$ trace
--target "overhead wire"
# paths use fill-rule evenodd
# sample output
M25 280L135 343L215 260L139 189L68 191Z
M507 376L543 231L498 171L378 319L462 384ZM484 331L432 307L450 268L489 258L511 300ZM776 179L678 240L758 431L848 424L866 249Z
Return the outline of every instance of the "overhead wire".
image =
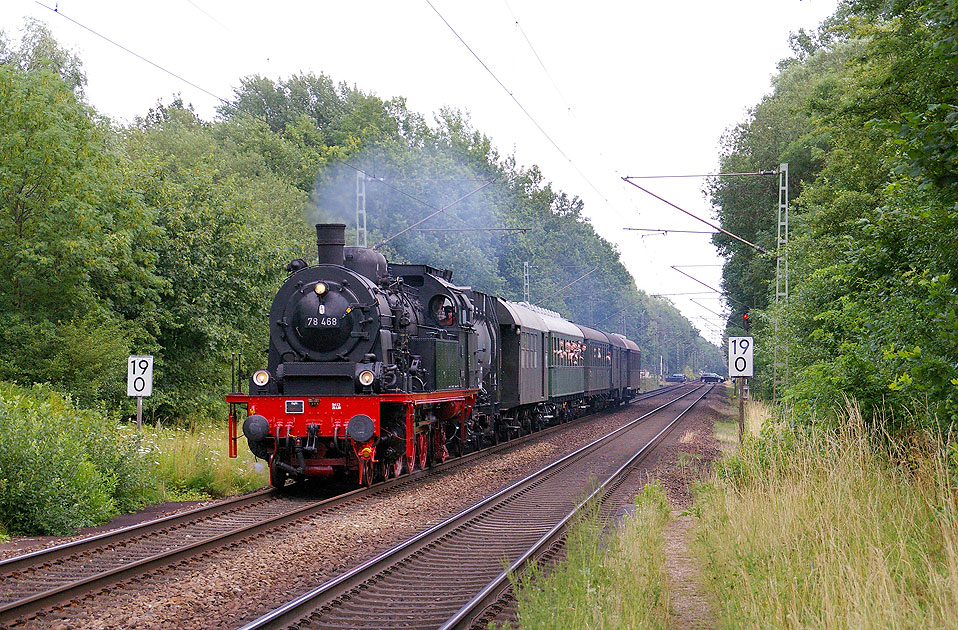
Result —
M384 178L371 175L362 169L353 165L345 161L339 162L347 167L352 169L366 177L367 181L376 182L395 192L429 208L437 211L430 215L425 219L415 225L418 225L432 217L436 216L441 212L440 208L405 191L391 184ZM473 193L484 188L495 180L490 181L489 179L476 178L474 179L450 180L449 181L488 182ZM468 225L465 220L453 214L448 215L462 223ZM418 181L413 179L396 179L390 181ZM435 179L437 180L418 180L421 181L448 181L446 180Z
M215 17L192 0L185 0L188 4L192 5L195 9L203 14L212 21L228 32L231 32L229 28L217 19Z
M755 249L764 254L769 254L770 252L760 246L750 242L745 239L726 230L717 225L694 214L654 193L630 180L630 178L622 177L623 181L633 186L668 205L705 224L732 238L741 242Z
M761 170L763 171L747 172L715 173L709 174L674 174L656 175L628 176L624 177L625 180L638 179L654 179L677 178L695 178L724 177L754 175L771 175L778 174L779 170Z
M34 0L36 4L56 14L88 32L161 71L214 98L226 105L231 103L223 98L134 51L59 11L58 7L52 8L38 0ZM372 176L362 169L343 160L342 164L364 175L371 181L376 181L397 193L437 211L412 226L414 227L444 211L469 196L491 184L494 180L477 179L472 181L486 181L484 185L451 203L441 208L427 202L390 184L383 179ZM376 246L378 248L400 234L396 234L388 238ZM269 124L264 118L255 114L250 115ZM408 228L399 233L401 234L412 228Z
M718 233L714 231L694 230L667 229L665 228L659 229L651 228L638 228L626 227L622 230L631 231L637 231L668 234L669 233L680 233L703 234L715 234Z
M347 162L341 161L344 165L357 171L364 175L368 181L374 181L379 183L394 191L430 208L438 211L437 207L422 200L398 188L387 183L385 178L373 176ZM459 179L433 178L395 178L390 181L397 182L419 181L438 182L452 182L456 181L469 182L488 182L488 178L463 178ZM192 0L185 0L191 5L210 19L228 31L229 29L212 15ZM454 215L449 215L463 223L466 222L459 217ZM435 216L435 213L429 216Z
M514 12L509 4L508 0L503 0L505 5L513 19L516 26L526 43L538 62L543 71L552 84L557 94L563 102L568 112L572 115L572 109L561 90L546 66L543 60L527 35Z
M680 268L684 268L707 267L723 267L723 264L691 264L687 265L675 265L675 267Z
M725 320L727 319L727 316L717 312L702 304L693 298L689 298L690 301L696 304L707 311Z
M555 90L565 107L568 114L577 123L573 126L581 142L583 138L582 122L576 117L571 106L549 70L522 26L518 18L507 0L503 1L521 35ZM610 166L602 153L598 152L595 156L604 168L618 175L618 170ZM615 205L613 205L603 193L599 192L600 196L621 219L625 218ZM592 132L588 139L587 146L592 146L594 139L598 134ZM589 182L590 186L595 187Z
M716 289L704 282L685 272L673 265L672 264L671 268L677 272L710 289L714 292L724 296L729 300L746 307L745 304L727 294L726 292Z
M482 227L478 228L416 228L415 231L430 232L458 232L481 231L488 231L493 232L497 231L504 232L526 232L531 230L531 228L522 227L510 228L493 228Z
M571 282L565 285L551 294L544 298L540 298L537 302L544 303L549 299L551 299L559 294L567 288L571 286L581 280L590 275L598 269L598 266L595 266L588 272L577 278ZM562 296L565 297L570 297L568 296Z
M378 249L390 241L403 234L415 228L431 218L443 212L452 206L460 202L490 185L496 180L491 178L486 183L464 195L447 205L439 208L433 213L410 226L391 236L383 240L371 249Z
M430 0L424 0L468 51L512 100L539 131L558 152L597 194L618 213L607 197L566 153L518 99L513 92L508 88L456 30Z
M229 104L226 100L219 96L185 78L139 54L85 25L73 19L61 12L56 8L50 7L38 0L34 0L35 3L46 9L59 15L79 27L132 55L144 62L200 91L225 104Z
M609 204L608 199L568 155L562 149L515 96L465 41L431 2L426 0L427 3L466 48L509 96L542 134L601 198ZM59 7L51 7L38 0L34 0L36 4L56 14L84 30L131 55L164 73L205 94L226 105L231 104L228 100L123 45L107 36L59 11ZM391 189L397 193L437 211L410 227L384 240L375 247L380 247L390 240L406 232L491 184L494 180L489 181L475 190L447 205L439 208L378 178L373 177L361 169L343 161L346 166L359 172ZM187 0L191 5L224 28L226 27L194 2ZM524 36L546 72L549 73L523 31ZM570 286L593 272L595 268L589 272L566 286Z

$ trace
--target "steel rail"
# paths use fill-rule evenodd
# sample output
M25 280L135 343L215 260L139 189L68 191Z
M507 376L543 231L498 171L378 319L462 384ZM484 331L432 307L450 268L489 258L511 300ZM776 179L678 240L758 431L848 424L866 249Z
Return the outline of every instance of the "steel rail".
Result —
M240 525L224 532L133 561L77 580L67 582L23 598L0 604L0 623L5 623L94 591L161 567L168 566L177 562L249 537L266 530L276 528L300 519L307 518L320 511L332 508L355 498L369 489L361 488L317 502L310 502L303 506L260 521L253 525ZM24 571L5 574L15 578ZM148 535L153 532L144 532Z
M336 593L342 593L375 575L411 550L427 545L470 519L487 508L539 482L547 475L564 467L634 427L643 420L701 389L704 385L692 389L644 414L620 427L549 464L537 471L426 530L313 589L243 626L239 630L259 630L265 628L275 628L294 623L303 618L320 605L319 600L329 600Z
M80 554L90 550L110 545L115 545L141 536L151 531L170 528L189 522L199 520L205 516L212 516L242 507L265 498L273 493L269 488L246 495L239 496L208 506L203 506L118 529L64 543L0 561L0 575L8 573L17 573L39 565L51 562L65 556Z
M471 600L441 626L438 630L450 630L469 624L500 597L502 593L510 584L509 577L524 569L535 556L562 538L570 523L587 505L628 472L638 460L645 457L653 447L657 446L674 427L713 387L709 387L672 421L662 429L588 496L577 505L556 525L485 587Z

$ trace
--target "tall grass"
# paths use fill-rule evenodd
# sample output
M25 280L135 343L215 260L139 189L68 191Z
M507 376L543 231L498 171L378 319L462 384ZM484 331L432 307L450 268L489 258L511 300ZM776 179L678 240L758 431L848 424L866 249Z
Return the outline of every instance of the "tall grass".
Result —
M772 424L778 426L773 407L763 401L755 399L751 399L745 402L744 409L744 418L745 432L750 435L757 436L761 433L763 427L767 424Z
M517 595L518 622L522 629L561 629L668 628L669 607L663 538L662 534L670 515L665 492L657 485L648 485L636 499L634 513L626 519L616 535L604 535L597 505L571 529L567 542L567 558L547 573L536 566L514 584Z
M958 628L958 521L955 456L938 440L923 435L898 440L865 425L857 407L849 403L843 428L837 432L799 431L767 423L758 437L748 437L738 455L729 457L718 467L719 480L698 490L695 510L701 517L694 546L716 600L722 626L730 628Z
M202 500L235 494L259 488L268 483L268 472L262 462L256 463L244 439L238 441L238 458L229 459L225 425L198 424L189 428L156 426L144 426L143 444L142 449L150 463L156 479L157 500L164 501Z

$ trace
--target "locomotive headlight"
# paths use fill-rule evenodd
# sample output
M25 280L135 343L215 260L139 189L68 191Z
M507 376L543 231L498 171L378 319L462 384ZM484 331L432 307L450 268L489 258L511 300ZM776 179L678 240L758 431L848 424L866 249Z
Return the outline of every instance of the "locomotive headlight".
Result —
M366 387L370 386L374 382L375 376L373 372L369 370L364 370L359 373L358 379L360 384Z
M314 290L316 294L321 296L327 292L328 288L326 284L321 282L319 282L315 285Z
M262 369L257 371L253 375L253 382L258 386L262 387L266 385L270 380L270 376L267 370Z

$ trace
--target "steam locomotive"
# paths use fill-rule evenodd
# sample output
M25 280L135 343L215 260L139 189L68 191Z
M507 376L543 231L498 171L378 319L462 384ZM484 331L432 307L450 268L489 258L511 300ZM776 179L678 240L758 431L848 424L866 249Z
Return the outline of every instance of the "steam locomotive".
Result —
M574 324L551 311L490 295L452 283L452 272L423 265L387 263L383 255L371 249L345 246L345 225L319 223L317 230L318 264L311 266L299 258L286 267L290 274L276 295L269 313L270 341L267 366L252 373L246 395L236 387L227 395L230 457L236 457L238 415L246 408L242 431L253 454L269 462L271 484L282 489L288 478L348 477L364 485L444 461L448 458L608 406L626 403L639 391L640 355L638 346L626 337Z

